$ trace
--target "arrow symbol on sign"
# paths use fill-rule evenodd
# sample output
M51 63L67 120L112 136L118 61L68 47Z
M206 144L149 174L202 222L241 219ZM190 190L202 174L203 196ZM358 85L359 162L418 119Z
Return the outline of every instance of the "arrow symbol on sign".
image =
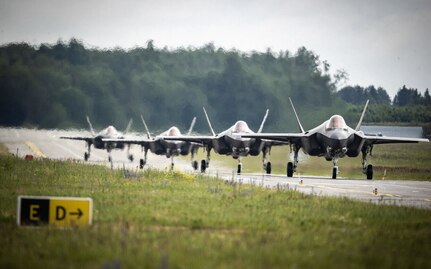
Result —
M78 212L72 212L68 214L73 215L79 216L78 217L79 220L80 218L83 214L83 213L78 207Z

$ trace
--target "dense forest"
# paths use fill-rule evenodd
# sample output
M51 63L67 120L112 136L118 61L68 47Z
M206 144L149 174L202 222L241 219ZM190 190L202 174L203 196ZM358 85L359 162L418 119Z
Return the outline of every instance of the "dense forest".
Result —
M331 77L329 63L320 60L318 55L303 47L293 53L286 51L276 53L271 51L244 53L239 51L217 48L211 43L199 48L179 48L175 50L155 48L153 41L148 41L146 47L138 47L131 50L86 48L81 41L73 39L68 42L59 41L55 44L45 44L34 46L24 43L4 45L0 47L0 126L22 126L44 128L86 128L85 116L89 115L95 126L99 128L112 124L120 129L125 128L129 118L135 119L134 130L141 131L143 126L138 121L142 113L152 131L159 131L175 124L183 129L187 128L193 116L199 117L195 128L203 133L208 131L202 110L203 105L207 110L217 132L221 131L240 119L247 121L253 130L257 129L267 108L271 110L264 131L296 131L296 125L288 99L292 97L305 128L313 127L335 113L343 115L349 125L354 125L359 118L365 100L370 99L370 107L364 121L368 123L388 122L423 123L431 122L431 103L428 89L423 97L416 89L400 88L392 103L384 88L349 86L337 91L338 81L344 78L341 71Z

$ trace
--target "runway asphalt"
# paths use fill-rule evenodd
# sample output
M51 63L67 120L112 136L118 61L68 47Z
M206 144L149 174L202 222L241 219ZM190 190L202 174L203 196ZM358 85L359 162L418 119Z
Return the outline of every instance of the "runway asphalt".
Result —
M355 199L378 204L389 204L431 209L431 182L427 181L377 180L353 179L333 179L322 177L297 176L289 179L284 175L247 174L238 175L214 162L213 161L207 175L218 177L229 182L244 183L249 183L268 188L293 189L307 194L344 197ZM10 152L22 157L28 154L56 159L70 159L83 160L83 156L87 146L84 141L66 140L58 138L63 136L91 135L86 131L41 130L18 128L0 128L0 143L6 145ZM134 163L128 162L126 151L116 150L112 151L113 163L114 168L121 168L125 166L129 169L136 169L142 154L139 146L132 146L130 151L135 157ZM148 153L148 167L167 170L170 166L170 159L163 156L159 156ZM107 152L103 150L92 149L89 163L98 163L110 166ZM186 161L182 158L175 158L175 168L193 173L190 160Z

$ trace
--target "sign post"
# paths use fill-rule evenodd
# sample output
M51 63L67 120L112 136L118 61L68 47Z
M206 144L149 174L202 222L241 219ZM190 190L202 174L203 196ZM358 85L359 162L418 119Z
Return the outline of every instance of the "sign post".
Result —
M18 226L35 226L48 225L62 227L87 226L92 224L92 198L62 197L32 196L18 196L17 219Z

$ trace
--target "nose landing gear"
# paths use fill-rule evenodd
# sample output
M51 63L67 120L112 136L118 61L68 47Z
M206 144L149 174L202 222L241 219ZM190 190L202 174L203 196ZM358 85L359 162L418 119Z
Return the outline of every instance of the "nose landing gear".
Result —
M332 175L332 179L336 179L339 172L339 169L337 165L338 160L337 158L333 158L333 164Z

